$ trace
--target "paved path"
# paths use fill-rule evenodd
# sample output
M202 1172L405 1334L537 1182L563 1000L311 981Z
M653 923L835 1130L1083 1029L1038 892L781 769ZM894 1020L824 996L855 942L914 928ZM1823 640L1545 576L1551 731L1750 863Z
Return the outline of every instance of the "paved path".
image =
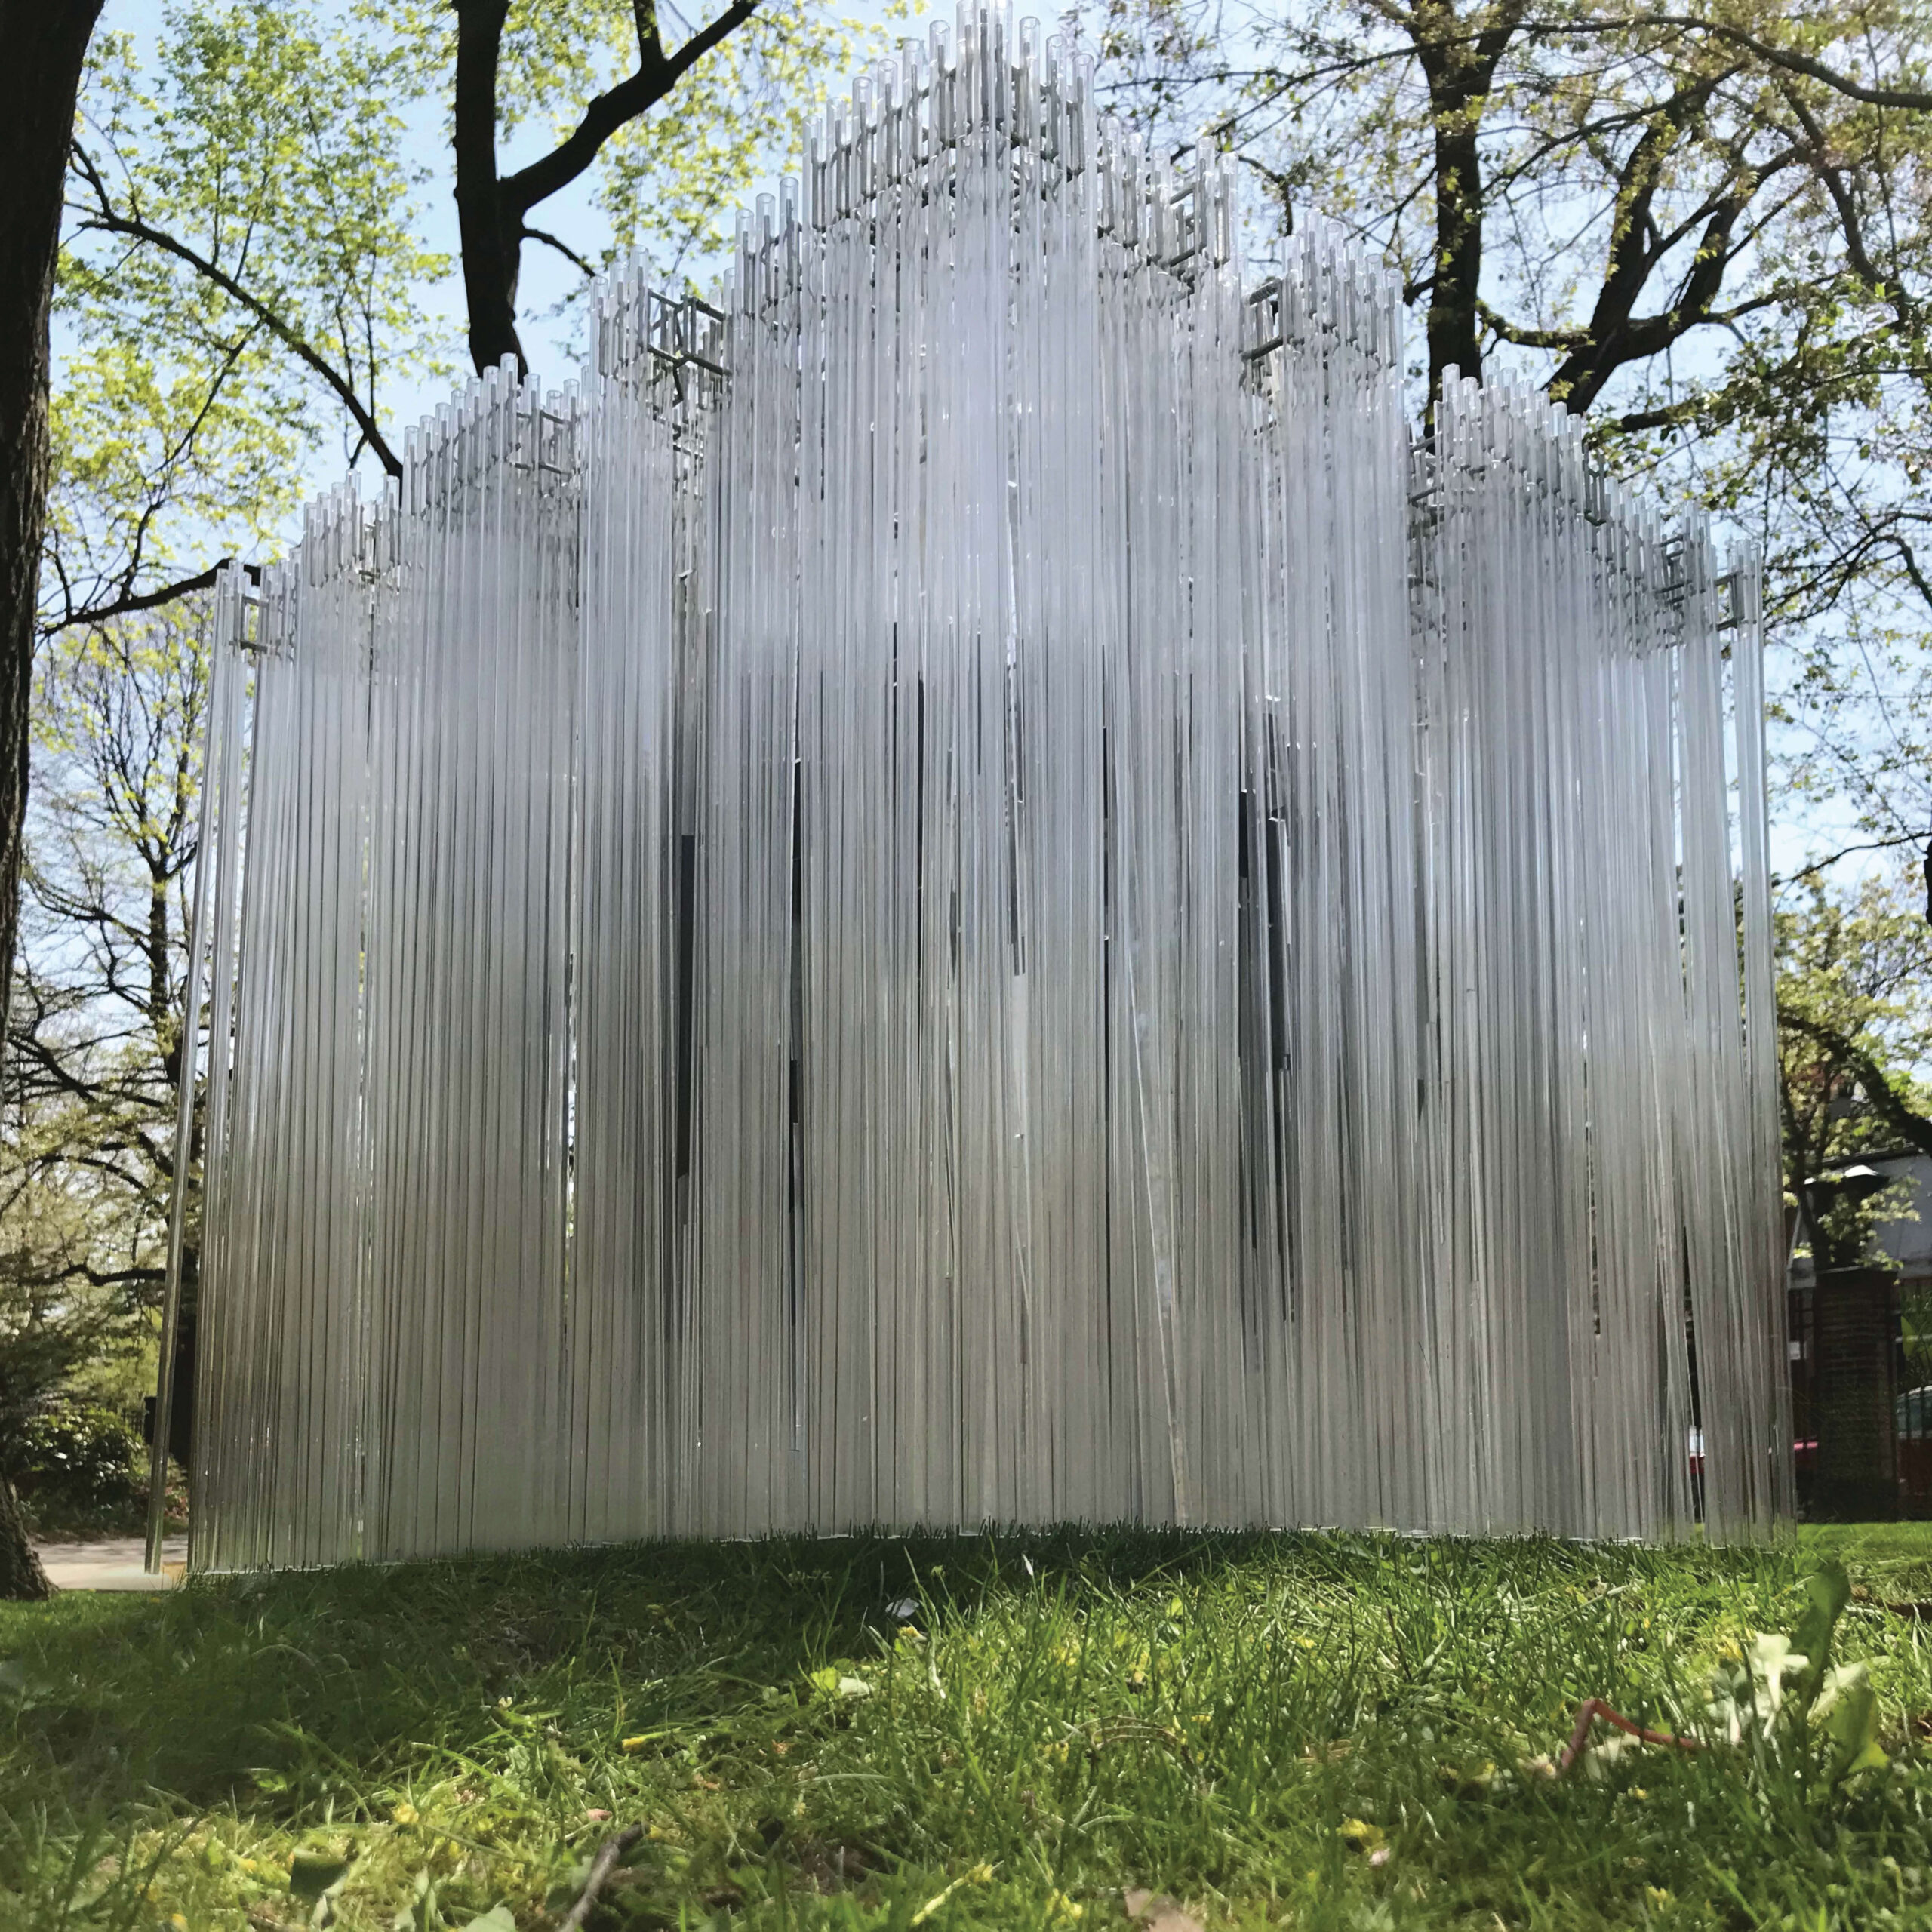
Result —
M132 1537L86 1543L51 1543L36 1546L50 1580L60 1590L155 1591L172 1588L180 1581L186 1560L186 1538L168 1538L163 1546L164 1571L160 1576L149 1576L143 1571L144 1540Z

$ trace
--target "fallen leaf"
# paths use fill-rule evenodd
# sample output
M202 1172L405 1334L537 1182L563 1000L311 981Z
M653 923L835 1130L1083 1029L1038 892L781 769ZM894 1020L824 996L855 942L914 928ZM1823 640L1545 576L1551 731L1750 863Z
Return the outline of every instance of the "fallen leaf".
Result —
M863 1880L873 1870L871 1857L863 1846L838 1841L828 1843L807 1836L794 1840L789 1848L789 1858L801 1877L814 1890L822 1894L832 1893ZM775 1820L772 1823L775 1832L783 1832Z
M1129 1918L1145 1932L1204 1932L1201 1923L1170 1897L1137 1889L1127 1892L1124 1899Z

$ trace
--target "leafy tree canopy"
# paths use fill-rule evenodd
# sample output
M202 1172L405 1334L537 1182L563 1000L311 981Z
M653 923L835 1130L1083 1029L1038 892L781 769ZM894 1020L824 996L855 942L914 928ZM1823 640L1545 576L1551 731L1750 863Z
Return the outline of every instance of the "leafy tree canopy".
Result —
M1932 1155L1932 932L1908 884L1882 875L1868 875L1853 890L1834 892L1816 877L1792 894L1776 920L1780 1035L1779 1085L1789 1201L1801 1215L1801 1242L1821 1266L1850 1265L1866 1255L1876 1219L1910 1208L1896 1189L1873 1195L1831 1185L1832 1176L1863 1155L1906 1151Z
M1590 441L1611 467L1700 497L1765 546L1780 660L1779 797L1850 826L1843 844L1924 848L1932 835L1932 681L1924 641L1932 617L1925 466L1932 443L1932 17L1922 0L1720 0L1654 12L1588 0L1112 0L1091 11L1103 96L1171 145L1207 134L1237 152L1276 225L1318 210L1388 254L1423 318L1417 368L1432 395L1449 372L1515 375L1588 415Z

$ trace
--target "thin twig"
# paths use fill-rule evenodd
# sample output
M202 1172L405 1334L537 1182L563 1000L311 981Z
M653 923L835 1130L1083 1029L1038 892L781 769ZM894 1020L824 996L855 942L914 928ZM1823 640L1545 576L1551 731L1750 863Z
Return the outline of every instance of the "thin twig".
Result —
M126 593L100 604L75 609L44 626L42 635L50 635L72 627L103 623L118 617L151 611L213 586L220 570L233 558L225 558L205 571L149 591ZM260 582L260 565L251 563L242 566L251 583Z
M631 1824L607 1841L600 1849L592 1865L581 1894L559 1926L558 1932L580 1932L590 1910L623 1854L642 1837L644 1827L640 1824Z
M1089 1754L1097 1758L1103 1748L1112 1744L1147 1741L1161 1743L1191 1766L1195 1756L1185 1737L1171 1727L1129 1718L1108 1723L1096 1722L1088 1727Z
M595 279L598 271L585 257L553 234L526 223L521 230L522 238L546 245L563 257L587 277Z
M1558 1774L1567 1772L1586 1748L1591 1724L1599 1717L1616 1729L1647 1743L1694 1751L1703 1748L1697 1739L1646 1729L1622 1715L1601 1699L1587 1699L1580 1707L1572 1734L1557 1763Z

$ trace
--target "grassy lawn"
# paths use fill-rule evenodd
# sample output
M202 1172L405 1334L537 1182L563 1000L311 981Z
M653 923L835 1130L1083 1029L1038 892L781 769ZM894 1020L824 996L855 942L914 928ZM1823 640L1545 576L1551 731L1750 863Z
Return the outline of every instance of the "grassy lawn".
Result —
M591 1915L592 1926L1124 1927L1127 1889L1169 1894L1208 1927L1932 1927L1932 1743L1920 1758L1916 1721L1932 1709L1931 1631L1884 1604L1932 1596L1932 1531L1909 1527L1808 1533L1774 1552L1413 1540L1344 1535L1226 1538L1130 1534L663 1546L200 1585L165 1598L69 1596L48 1607L0 1607L0 1923L26 1926L411 1927L555 1926L577 1894L587 1859L623 1823L646 1829ZM1871 1660L1892 1769L1834 1786L1813 1762L1729 1749L1605 1753L1558 1780L1532 1761L1557 1753L1580 1700L1598 1695L1652 1726L1698 1727L1712 1666L1753 1632L1796 1627L1803 1573L1829 1549L1863 1592L1840 1623L1840 1654ZM341 1881L318 1904L291 1892L296 1854L306 1885Z

